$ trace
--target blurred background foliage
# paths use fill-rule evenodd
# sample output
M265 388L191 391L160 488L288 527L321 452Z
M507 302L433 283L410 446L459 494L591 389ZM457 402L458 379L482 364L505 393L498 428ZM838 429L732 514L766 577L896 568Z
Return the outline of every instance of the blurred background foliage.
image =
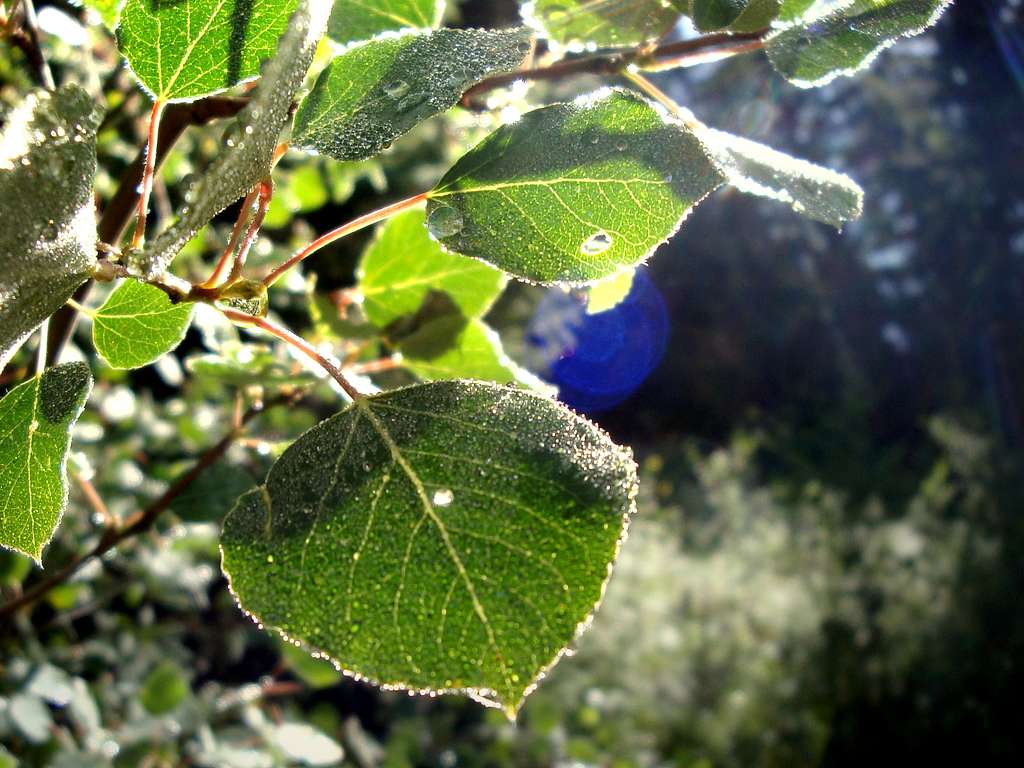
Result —
M1018 691L1024 678L1022 427L1024 296L1024 35L1019 1L960 0L931 34L893 48L864 75L807 93L787 87L757 55L665 75L658 83L706 122L852 174L868 191L865 217L839 235L767 203L724 192L702 206L647 270L668 316L667 355L631 398L592 416L637 453L643 468L640 508L603 606L572 657L559 664L526 704L518 725L459 697L415 698L354 682L259 630L236 609L219 570L218 521L237 495L259 479L288 442L337 407L329 387L286 351L201 312L184 346L152 368L130 374L105 369L75 436L73 503L46 560L55 567L96 541L104 515L127 516L161 491L227 428L238 400L301 393L300 405L266 411L243 440L173 508L159 534L142 538L86 569L0 636L0 765L76 766L590 766L625 767L836 766L895 763L1020 765ZM251 262L271 264L331 225L432 184L462 150L532 99L570 97L598 84L584 79L508 96L493 115L457 111L426 123L375 161L346 165L289 154L275 175L277 194ZM100 197L107 199L140 145L146 100L130 83L102 26L82 26L86 11L63 2L40 2L40 19L59 79L75 79L106 99L109 113L100 137ZM342 317L365 236L326 249L276 294L273 310L306 335L374 359L381 350L365 347L357 306ZM221 127L194 128L171 155L154 194L157 216L170 217L188 175L201 170L222 144ZM531 363L529 333L547 292L513 284L489 316L513 359ZM189 246L175 268L197 277L227 240L236 210L229 210ZM502 25L515 20L515 3L472 1L453 11L451 24ZM0 100L6 109L27 86L17 50L0 49ZM0 553L0 588L8 598L39 576L23 558ZM82 479L95 487L105 504L89 503ZM75 340L88 351L87 327Z

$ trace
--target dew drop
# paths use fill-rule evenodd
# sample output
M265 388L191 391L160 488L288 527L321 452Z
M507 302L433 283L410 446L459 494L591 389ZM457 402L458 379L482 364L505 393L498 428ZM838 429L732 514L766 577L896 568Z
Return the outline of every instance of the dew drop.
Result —
M382 88L388 97L396 100L400 99L406 95L410 88L409 84L403 80L397 80L387 84Z
M434 492L432 500L435 506L446 507L450 505L454 498L453 492L449 489L439 489Z
M612 237L607 233L603 231L598 231L582 244L580 250L583 255L593 256L603 253L609 249L613 243Z
M441 240L455 236L461 232L464 224L462 214L453 207L445 205L434 209L427 218L426 225L431 235L435 238Z

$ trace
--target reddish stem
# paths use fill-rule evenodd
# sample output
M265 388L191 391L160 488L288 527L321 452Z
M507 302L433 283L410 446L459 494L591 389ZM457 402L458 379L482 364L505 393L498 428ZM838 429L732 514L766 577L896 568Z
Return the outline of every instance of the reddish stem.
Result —
M209 278L204 282L199 287L212 289L222 284L229 270L233 256L239 241L250 210L259 190L253 188L244 199L228 243Z
M139 248L144 241L146 224L150 195L152 190L158 147L158 134L160 121L165 104L162 100L157 99L153 105L150 116L145 164L142 178L137 210L136 226L131 243L131 248Z
M273 195L274 187L272 180L268 177L255 191L257 195L257 208L250 221L248 230L239 250L229 277L229 283L239 278L246 262L249 251L264 221Z

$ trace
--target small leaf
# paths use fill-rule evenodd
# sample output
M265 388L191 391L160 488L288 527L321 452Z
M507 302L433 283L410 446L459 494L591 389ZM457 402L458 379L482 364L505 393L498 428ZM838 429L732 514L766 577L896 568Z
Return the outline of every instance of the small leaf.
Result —
M491 75L517 69L531 46L526 30L501 31L443 29L434 32L373 40L350 49L333 59L318 78L312 90L300 104L295 120L293 142L297 148L313 149L339 160L363 160L376 155L417 124L455 105L468 88Z
M4 202L0 218L0 366L1 370L28 335L65 302L90 275L95 262L96 238L93 186L96 169L95 132L101 116L89 94L76 85L65 86L52 93L37 90L7 114L0 140L0 199Z
M536 0L523 5L523 18L543 36L558 43L579 47L590 44L604 47L634 45L660 37L672 29L682 13L688 10L689 0L621 0L605 1L583 0Z
M445 0L374 0L368 3L363 0L335 0L334 7L328 24L327 35L342 44L368 39L382 32L409 29L431 29L440 26L445 6Z
M284 723L272 726L269 734L271 743L287 758L290 764L294 762L301 765L318 767L339 765L344 756L342 748L332 739L312 726L304 723Z
M840 228L844 223L860 216L863 204L863 190L846 175L790 156L761 144L714 129L702 129L697 133L719 161L731 184L744 192L788 203L797 212L809 218Z
M400 343L404 366L419 378L426 381L465 379L473 379L503 384L518 383L537 388L537 380L506 356L498 333L481 320L467 320L463 317L456 315L434 319Z
M602 431L556 402L527 391L473 382L444 382L422 385L361 400L298 438L271 470L264 486L245 495L224 522L221 562L241 607L262 623L330 657L349 671L382 684L424 692L462 691L513 716L540 675L555 662L589 618L600 598L634 501L637 477L630 452L614 445Z
M767 29L779 16L783 0L748 0L745 9L729 26L729 31L742 32L756 32Z
M181 669L175 664L165 660L159 664L147 675L140 693L140 700L147 711L154 715L162 715L174 711L190 692L189 683Z
M447 295L464 318L480 318L486 313L505 287L505 277L500 271L482 262L459 255L444 252L424 227L425 215L421 209L398 214L386 223L364 254L359 271L359 288L367 318L379 328L386 328L400 318L418 313L430 291L440 291Z
M117 33L118 47L139 82L157 99L167 102L191 100L222 91L259 75L261 62L272 57L297 0L247 0L241 3L222 0L127 0L122 8Z
M115 369L133 369L149 365L181 344L191 322L193 303L173 303L165 292L155 286L129 279L124 281L112 292L103 305L93 316L93 342L98 353Z
M803 88L823 85L842 75L851 75L868 66L881 51L903 38L918 34L934 24L953 0L847 0L836 11L834 4L820 6L791 26L772 36L767 43L767 53L774 67L793 84Z
M293 98L304 79L324 30L330 7L328 0L299 0L298 6L288 23L288 28L277 43L277 55L266 65L260 82L248 105L241 111L227 130L233 144L220 154L186 194L193 202L179 211L178 221L157 237L144 253L132 259L133 264L148 280L162 275L178 253L214 216L245 195L270 174L272 156L282 131L290 119Z
M73 427L83 409L93 381L88 367L82 363L71 363L52 368L8 392L0 402L0 500L0 545L22 552L39 562L44 548L51 538L67 505L66 461Z
M610 91L596 97L534 110L515 123L500 128L458 161L429 195L426 224L432 235L450 250L485 260L506 272L539 283L594 281L642 262L679 227L690 210L725 179L691 130L669 119L648 101L627 91Z

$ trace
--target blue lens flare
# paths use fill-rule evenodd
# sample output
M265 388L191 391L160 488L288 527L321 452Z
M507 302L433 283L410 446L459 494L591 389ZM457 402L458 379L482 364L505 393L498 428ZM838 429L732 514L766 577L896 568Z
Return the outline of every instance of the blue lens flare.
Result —
M664 356L668 337L669 321L664 299L644 270L638 270L629 294L620 304L604 312L587 314L585 297L556 289L549 292L540 303L529 326L526 341L538 360L538 374L558 387L561 400L578 411L592 413L610 409L627 399L652 373Z

